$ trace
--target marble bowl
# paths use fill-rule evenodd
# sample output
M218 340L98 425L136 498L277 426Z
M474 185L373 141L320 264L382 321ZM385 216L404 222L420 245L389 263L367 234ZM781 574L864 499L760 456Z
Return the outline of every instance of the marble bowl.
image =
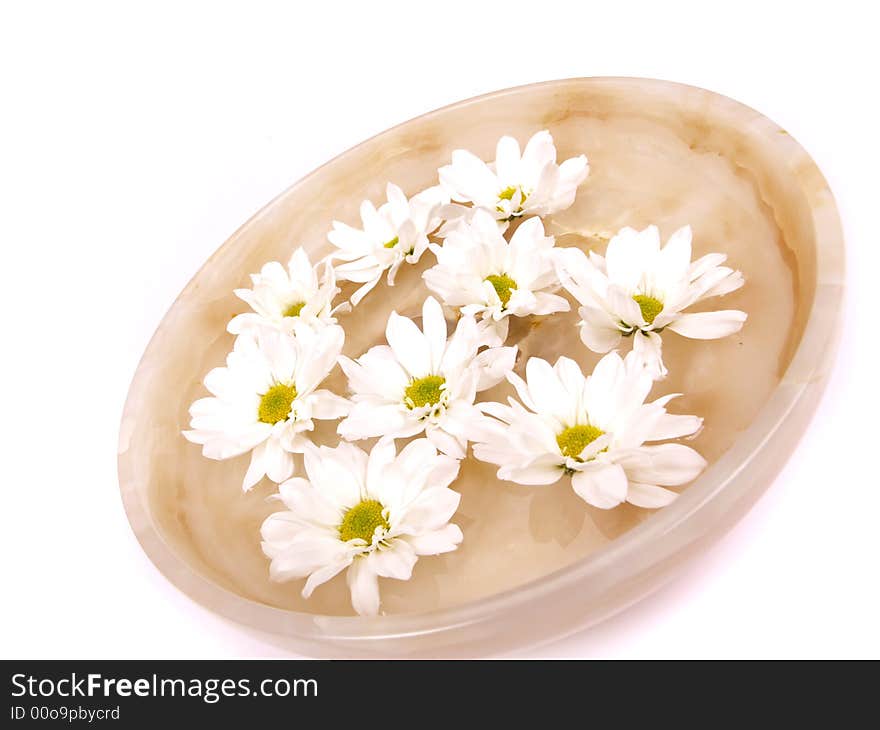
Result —
M829 373L839 329L844 261L841 229L831 191L811 158L785 131L750 108L711 92L672 83L643 79L589 78L549 82L497 92L437 110L378 135L339 156L288 189L250 220L206 262L172 306L148 346L133 381L120 427L119 468L122 497L131 526L147 555L174 585L209 609L303 653L319 656L475 656L547 641L597 622L653 591L741 517L774 478L810 420ZM259 524L277 505L265 500L275 489L266 482L244 496L239 486L248 459L212 463L181 437L190 403L204 393L200 379L221 362L232 343L224 324L243 307L231 292L267 260L286 261L295 245L303 244L315 257L328 250L325 235L333 218L354 223L361 199L380 200L386 180L394 181L411 194L433 183L455 147L465 147L491 160L496 139L505 133L524 139L545 127L554 135L562 159L585 151L593 169L574 206L546 223L560 245L599 246L620 226L658 223L664 236L687 222L695 229L695 255L721 250L746 274L747 286L725 298L723 307L746 309L751 317L740 335L709 343L667 337L664 351L671 373L651 397L682 391L673 411L703 415L707 425L692 444L709 460L709 468L670 506L653 513L626 505L606 513L583 504L565 482L539 489L497 482L492 468L467 458L455 487L463 496L457 520L466 536L459 552L420 561L410 582L382 581L383 615L371 618L352 616L343 579L333 580L304 602L299 583L271 584L259 543ZM349 333L345 352L355 356L380 340L389 310L414 315L427 291L420 284L421 265L403 270L395 288L380 287L343 323ZM512 331L524 355L573 355L588 371L597 359L578 342L572 319L561 316ZM329 387L345 389L339 373Z

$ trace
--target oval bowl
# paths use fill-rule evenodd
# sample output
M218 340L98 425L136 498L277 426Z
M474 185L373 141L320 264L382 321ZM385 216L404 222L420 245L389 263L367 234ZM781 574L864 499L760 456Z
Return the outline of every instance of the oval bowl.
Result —
M554 639L595 623L649 594L737 521L773 480L809 422L828 377L839 331L844 261L842 233L833 197L820 171L799 144L773 122L742 104L703 89L648 79L581 78L518 87L467 100L416 118L358 145L296 183L248 221L203 266L172 305L146 349L131 385L121 424L118 463L122 498L131 526L147 555L173 584L203 606L299 652L320 656L473 656L498 653ZM242 308L231 292L267 260L285 260L300 242L315 256L328 251L325 234L334 218L352 222L361 199L379 200L388 179L411 194L433 183L454 148L465 147L491 160L495 140L505 133L524 138L545 127L557 138L561 159L586 151L593 170L573 209L553 222L560 242L569 234L580 241L618 226L660 222L664 231L692 216L711 250L727 251L754 288L742 303L766 306L768 325L754 310L742 337L708 348L687 351L696 395L681 412L712 413L716 426L700 439L711 465L672 505L653 513L629 508L613 518L586 509L582 518L563 491L526 496L516 487L498 485L498 524L481 523L477 486L463 491L466 544L471 533L476 546L460 561L418 571L413 589L388 588L389 614L367 618L340 614L343 585L308 606L297 598L298 586L268 589L267 562L259 553L259 526L272 485L263 485L245 498L235 484L245 466L207 461L181 437L190 401L202 394L200 380L232 344L224 324ZM510 552L478 562L508 535ZM400 282L400 310L415 311ZM565 535L553 534L553 520L565 521ZM567 342L568 335L557 333L544 341ZM479 494L490 494L485 472ZM674 381L659 394L680 390ZM584 219L596 225L585 233Z

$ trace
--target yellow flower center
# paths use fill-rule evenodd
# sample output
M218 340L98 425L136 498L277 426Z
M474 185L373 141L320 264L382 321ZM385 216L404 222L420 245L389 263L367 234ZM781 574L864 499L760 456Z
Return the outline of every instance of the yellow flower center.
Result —
M557 443L561 452L564 456L577 459L585 447L606 433L595 426L589 425L574 425L566 428L556 436Z
M515 281L504 273L499 275L490 275L484 280L489 282L494 288L502 303L502 305L506 307L512 295L512 291L517 289L517 285Z
M363 501L353 507L346 512L339 528L340 539L344 542L354 539L360 539L370 544L377 528L382 527L386 532L389 528L389 523L383 515L383 506L381 502L372 499Z
M438 375L430 375L425 377L413 380L405 390L405 402L410 409L421 407L428 405L434 405L440 402L442 393L442 386L445 385L445 378Z
M518 206L514 209L510 211L510 215L504 220L509 221L522 213L525 202L529 194L520 188L510 186L501 191L498 195L499 201L504 200L511 201L518 190L520 194L520 201ZM505 207L499 204L495 209L500 213L505 212Z
M643 318L648 325L652 324L657 315L663 310L663 302L653 297L645 295L634 295L633 300L639 305L641 312Z
M287 385L279 383L271 387L261 398L258 411L259 420L264 423L273 424L287 419L291 411L292 404L298 394L294 385Z
M283 315L285 317L296 317L300 315L301 311L305 305L305 302L298 302L290 305L284 310Z
M382 245L386 248L390 249L397 245L399 242L399 238L400 237L396 236L395 237Z

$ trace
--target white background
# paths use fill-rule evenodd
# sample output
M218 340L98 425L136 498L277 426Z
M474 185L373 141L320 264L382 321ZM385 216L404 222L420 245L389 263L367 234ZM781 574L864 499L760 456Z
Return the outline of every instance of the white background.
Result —
M0 14L0 227L2 286L2 462L0 652L3 657L211 657L288 655L211 615L172 588L144 556L129 529L119 499L115 459L118 421L130 379L149 337L175 296L210 253L267 200L324 161L377 132L433 108L497 88L562 77L601 75L650 76L690 83L724 93L759 109L792 133L818 161L837 196L847 235L849 280L846 327L836 372L811 428L779 479L745 520L666 589L594 630L527 653L533 657L880 657L878 570L880 420L877 416L880 205L877 23L859 9L869 3L705 3L472 2L337 3L326 1L305 4L221 3L3 3Z

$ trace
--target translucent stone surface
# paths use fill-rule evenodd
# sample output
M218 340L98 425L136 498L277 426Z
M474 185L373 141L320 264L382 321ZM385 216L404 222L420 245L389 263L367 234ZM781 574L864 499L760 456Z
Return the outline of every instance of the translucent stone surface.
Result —
M177 584L216 610L255 626L319 643L339 631L350 638L362 630L376 636L403 630L388 617L332 624L293 612L330 616L352 614L345 581L340 576L302 600L302 582L272 583L260 547L259 524L279 504L266 501L275 486L265 481L247 495L240 488L248 457L214 463L181 437L190 402L205 394L200 378L223 361L233 342L224 325L245 306L231 293L267 260L286 261L295 246L304 245L315 258L329 250L325 235L333 218L356 224L360 200L381 201L385 182L391 180L411 194L436 182L436 170L460 146L491 160L498 136L511 133L522 142L539 129L550 129L562 159L584 152L590 159L591 173L572 208L546 221L561 245L603 251L608 237L620 227L658 224L664 238L681 225L693 226L695 256L719 250L746 276L746 287L703 307L744 309L750 316L741 334L717 341L690 341L668 332L663 351L671 376L656 385L651 397L683 392L669 410L705 416L705 428L691 443L712 465L663 516L627 505L608 512L589 507L573 493L567 480L545 487L528 487L497 481L492 467L468 457L454 486L463 496L456 519L466 540L455 554L419 560L410 582L381 580L383 607L388 614L436 611L516 589L562 569L603 571L604 591L578 594L584 608L556 616L557 626L518 632L522 641L544 638L600 617L649 589L698 541L714 535L745 509L775 473L806 421L808 408L777 444L775 456L723 507L722 486L779 427L794 397L784 386L822 385L839 297L840 241L833 201L818 170L788 134L752 110L700 89L644 80L582 79L525 87L458 104L404 124L345 153L288 190L251 220L204 265L164 318L135 376L121 429L120 476L129 517L148 553ZM428 252L420 265L402 269L394 288L382 284L341 322L348 332L344 353L354 357L383 340L389 311L416 316L427 292L419 277L434 257ZM519 372L528 356L573 357L588 372L598 360L578 340L573 313L514 321L510 338L520 346ZM472 641L447 626L452 615L441 612L406 625L427 632L435 620L447 628L431 639L385 639L384 651L422 650L449 641ZM798 350L818 294L825 296L825 321L816 324L812 355ZM649 520L622 545L631 555L653 550L656 556L608 567L609 547ZM686 519L692 520L674 551L659 527ZM334 422L316 431L319 441L335 444ZM505 383L480 398L504 399L512 390ZM346 381L337 369L328 385L343 393ZM486 619L476 604L468 609L468 623ZM505 611L505 600L493 602L492 611ZM716 503L708 512L702 505L711 495ZM506 605L517 606L515 590Z

